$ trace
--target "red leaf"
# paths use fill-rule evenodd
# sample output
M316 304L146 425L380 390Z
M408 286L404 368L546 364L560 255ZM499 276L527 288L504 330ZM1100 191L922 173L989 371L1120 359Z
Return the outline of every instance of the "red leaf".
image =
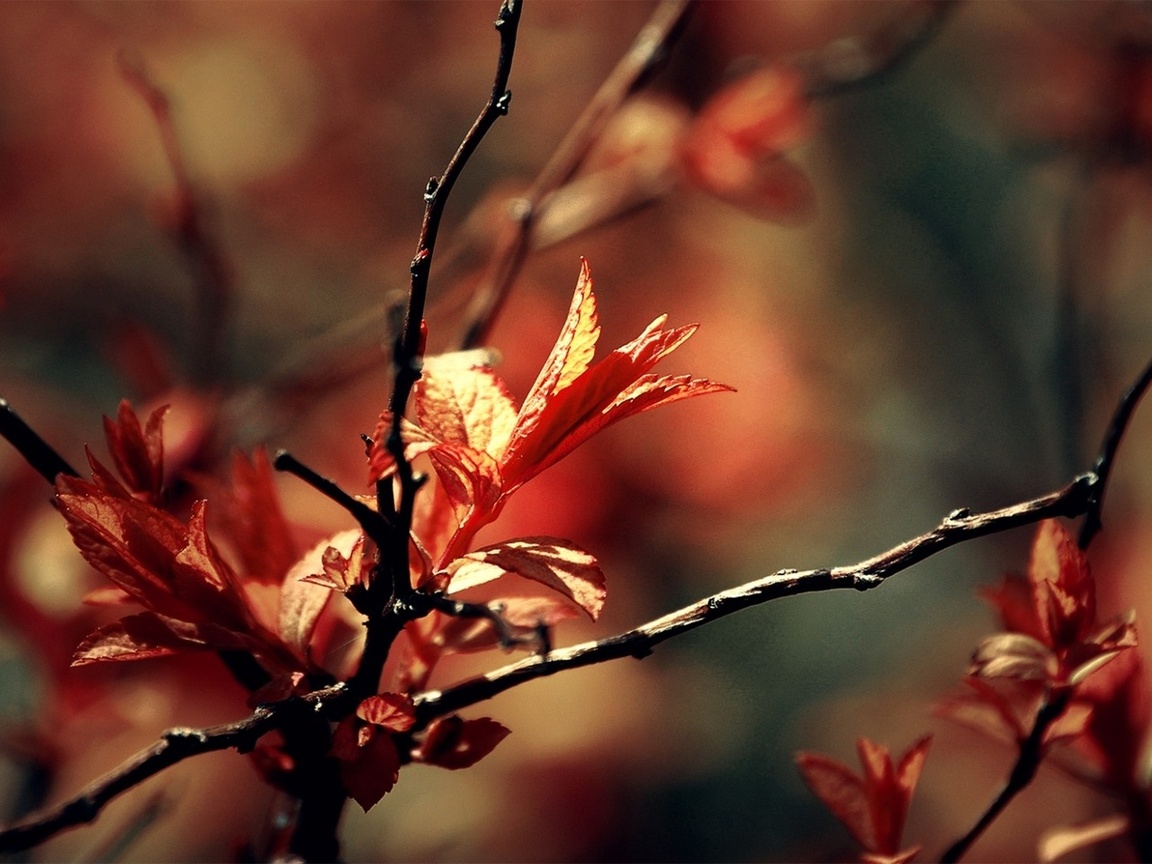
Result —
M544 366L510 427L511 401L500 381L487 368L465 367L452 359L432 360L428 384L420 389L416 407L422 426L400 422L408 460L429 452L445 493L453 503L459 527L447 548L455 558L478 529L492 520L515 489L564 456L596 432L625 417L687 397L732 389L703 379L648 375L651 368L691 336L696 325L664 330L665 317L658 318L633 341L592 365L599 329L588 263L583 261L567 319ZM385 444L392 427L392 417L385 412L377 425L370 454L370 482L389 475L395 467Z
M453 770L470 767L490 753L510 732L505 726L489 718L463 720L459 716L453 715L435 721L431 724L421 745L413 754L415 760Z
M978 589L978 594L996 610L1006 631L1025 634L1043 642L1047 639L1045 630L1037 614L1033 599L1031 584L1023 577L1016 574L1008 574L999 587Z
M775 66L754 71L730 84L711 98L700 114L701 122L714 124L728 136L736 145L755 153L777 153L796 145L808 134L809 114L802 75L787 67Z
M800 753L797 762L806 782L812 790L846 827L867 853L884 858L910 858L914 850L901 850L901 839L909 805L930 745L930 735L914 743L894 768L887 749L865 738L858 739L858 756L865 771L861 779L842 763L820 754Z
M210 623L195 623L177 620L150 612L142 612L101 628L86 637L75 650L72 666L80 666L98 662L136 660L167 655L179 651L222 650L244 650L256 652L262 647L259 642L247 636Z
M129 488L154 502L159 500L163 481L163 443L161 433L163 418L170 406L165 405L153 411L143 430L138 419L126 399L120 403L116 422L104 417L104 426L109 452L118 471Z
M812 791L848 830L859 845L866 849L875 848L875 836L863 781L845 764L823 754L805 751L797 754L796 761L805 782Z
M356 716L368 723L395 732L406 732L415 722L414 704L409 696L395 693L384 693L369 697L362 701L356 710Z
M317 544L295 566L289 576L289 580L296 578L344 593L356 585L366 586L372 566L372 556L365 555L366 538L360 530L352 529L338 534Z
M505 542L468 553L449 564L444 570L450 575L449 590L455 593L490 581L509 573L514 573L542 584L570 598L594 620L598 617L606 597L605 578L594 557L567 541L544 537L529 537Z
M1040 524L1032 549L1028 574L1039 619L1050 646L1058 649L1068 646L1085 637L1095 622L1095 589L1086 558L1067 531L1056 520L1046 520Z
M502 493L502 482L500 470L495 459L489 454L463 446L446 443L431 449L431 459L443 488L454 509L459 524L464 524L473 510L485 514L493 512L497 507Z
M175 551L184 547L186 528L172 516L135 499L117 497L85 481L61 475L57 481L57 504L67 523L74 542L86 560L139 603L163 614L180 617L186 614L186 607L175 599L170 588L158 574L169 572Z
M57 504L84 559L155 616L133 616L90 637L80 649L81 660L106 659L114 655L139 656L148 649L241 648L292 667L296 665L282 644L257 622L237 578L210 541L205 528L204 502L196 502L188 525L145 502L112 494L83 480L61 476L57 482Z
M332 753L340 762L341 779L349 795L366 811L372 807L393 788L398 778L400 767L399 755L390 735L382 731L360 735L364 728L371 729L375 727L360 727L360 722L356 718L348 717L338 725L333 735Z
M807 135L808 109L800 76L790 69L777 67L756 71L726 87L709 101L686 135L680 158L688 181L757 217L787 222L809 216L815 211L815 191L807 175L782 154Z
M246 577L267 584L279 584L299 557L295 536L282 511L272 469L266 451L258 447L250 459L240 452L234 453L230 494L225 496L225 523Z
M318 621L332 595L324 586L313 584L301 576L302 569L292 569L288 574L280 590L277 629L280 639L303 659L309 658L309 646Z
M654 365L688 339L696 329L695 325L668 330L662 329L667 316L661 316L654 321L632 342L614 351L596 365L581 369L580 375L568 380L567 386L547 393L534 391L526 401L500 464L506 494L566 455L594 434L620 419L679 398L711 392L727 391L731 388L701 379L677 378L656 378L646 382L647 387L667 386L669 391L664 398L641 401L633 407L628 407L627 394ZM577 311L575 301L565 331L581 327L572 317ZM577 298L582 290L592 291L589 279L586 285L578 285Z
M585 259L581 259L581 269L565 323L549 356L523 403L516 421L516 434L524 435L534 427L543 411L556 394L570 385L587 370L593 358L600 331L595 297L593 292L589 266Z
M468 448L497 456L502 453L516 421L517 410L505 384L490 369L478 366L461 367L452 354L425 358L421 379L414 388L414 403L419 424L425 432L442 442L462 445Z

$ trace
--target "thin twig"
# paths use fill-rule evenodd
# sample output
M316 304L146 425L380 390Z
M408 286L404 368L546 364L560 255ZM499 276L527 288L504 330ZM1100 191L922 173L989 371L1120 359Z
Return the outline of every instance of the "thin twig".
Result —
M56 477L61 474L79 478L79 473L53 448L20 417L5 399L0 398L0 436L6 440L17 450L27 463L51 484L55 483Z
M340 683L313 692L304 697L296 697L260 706L247 717L234 722L200 729L176 728L165 731L155 743L139 752L71 798L0 830L0 853L9 853L31 848L65 830L92 822L110 801L158 773L188 758L206 753L229 749L249 753L264 734L318 713L332 720L347 713L354 705L347 687Z
M385 516L349 494L328 478L324 477L298 460L287 451L281 450L274 456L273 465L277 470L297 477L343 508L353 516L369 538L379 546L390 541L394 529Z
M681 31L691 7L691 0L662 0L647 23L581 114L526 193L514 203L513 224L501 239L493 255L491 270L476 293L465 317L466 326L461 341L462 348L472 348L484 343L531 246L535 226L547 209L550 195L574 176L599 138L609 120L626 100L666 58L669 48Z
M277 711L270 707L262 707L242 721L203 729L176 728L165 731L156 743L141 751L108 774L95 781L76 796L57 806L0 831L0 852L7 853L28 849L69 828L92 822L109 801L158 773L190 757L235 747L239 752L249 752L260 737L275 727L278 719Z
M1152 361L1150 361L1136 381L1123 396L1111 420L1092 470L1100 479L1085 515L1078 541L1081 549L1086 548L1102 527L1101 515L1105 494L1118 449L1136 408L1152 382Z
M959 861L968 850L1016 796L1031 783L1045 755L1044 739L1048 730L1063 714L1069 703L1073 690L1068 688L1044 700L1038 711L1032 728L1027 738L1020 742L1018 757L1005 784L986 810L968 832L952 844L941 856L942 864Z
M814 570L781 570L763 578L723 591L621 634L552 651L546 657L525 659L440 691L428 691L414 697L420 724L492 697L524 682L563 671L629 656L640 658L648 655L657 644L738 611L789 596L841 588L868 589L880 586L886 579L956 544L1052 517L1075 517L1085 513L1099 479L1092 473L1082 475L1059 491L997 510L972 515L964 510L954 511L933 530L898 545L881 554L854 565Z
M407 599L413 594L409 569L409 539L417 493L425 478L416 475L406 457L401 423L414 383L419 379L424 347L423 319L433 255L448 197L466 164L496 120L507 113L511 97L508 87L521 12L520 0L504 0L494 23L499 35L500 49L490 97L440 176L429 181L425 193L425 210L416 251L410 266L411 282L403 326L394 347L394 382L390 402L392 425L385 444L397 467L398 502L393 500L394 491L392 483L377 483L379 513L395 513L388 541L378 544L379 561L364 602L367 619L364 651L352 682L353 688L367 695L374 692L393 641L399 633L404 620L412 617Z

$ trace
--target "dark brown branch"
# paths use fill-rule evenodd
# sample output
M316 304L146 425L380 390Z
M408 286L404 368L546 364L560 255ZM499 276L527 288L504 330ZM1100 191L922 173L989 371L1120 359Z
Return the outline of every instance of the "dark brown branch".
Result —
M92 783L77 796L57 806L0 831L0 852L7 853L28 849L69 828L92 822L109 801L151 777L187 758L205 753L234 748L243 753L251 750L259 738L275 727L278 719L277 711L270 706L258 709L246 719L233 723L202 729L175 728L165 731L156 743L138 753L113 771Z
M389 542L393 531L392 527L383 515L341 489L335 482L321 475L298 460L287 451L281 450L274 457L273 464L276 469L297 477L349 512L361 527L369 538L379 546Z
M136 754L68 800L0 830L0 853L10 853L30 848L67 829L92 822L111 800L164 770L188 758L206 753L229 749L244 753L250 752L262 736L275 729L283 729L302 719L306 722L318 714L332 720L348 713L355 704L347 687L337 684L313 692L302 698L293 698L258 707L250 716L234 722L200 729L176 728L165 731L156 743Z
M199 309L198 330L194 343L197 347L197 374L207 381L218 379L223 358L222 341L225 320L233 293L232 273L218 242L204 224L203 204L189 176L173 120L168 96L151 79L141 57L132 52L121 50L117 58L122 77L141 97L153 116L175 185L175 221L169 228L170 235L184 256L192 272Z
M768 576L719 593L626 632L611 637L552 651L547 656L526 659L440 691L429 691L414 697L421 724L490 698L517 685L566 670L628 656L641 658L649 654L657 644L743 609L785 597L840 588L865 590L879 586L889 577L959 543L1053 517L1076 517L1086 512L1099 481L1095 473L1084 474L1059 491L1001 509L975 514L960 509L947 516L936 528L855 565L805 571L781 570Z
M400 500L394 501L392 483L377 484L379 513L396 513L388 541L379 544L379 561L363 605L368 617L366 644L353 680L354 689L374 692L390 648L406 616L410 617L407 601L412 592L409 569L409 538L416 496L424 478L417 476L406 458L401 423L412 388L419 378L424 346L423 320L432 260L447 200L464 167L496 120L507 113L511 97L508 87L521 11L520 0L503 0L495 22L500 44L497 66L490 96L440 177L429 180L425 193L425 209L416 252L410 266L411 281L404 323L394 348L394 382L390 402L392 425L385 444L396 465Z
M1045 755L1044 738L1050 726L1062 716L1068 705L1073 691L1069 688L1043 701L1039 709L1029 736L1019 744L1019 751L1017 759L1004 786L975 824L967 833L952 844L941 856L941 862L957 862L1017 795L1031 783Z
M9 442L25 460L34 469L51 484L55 483L56 477L61 474L79 478L79 473L53 448L20 417L5 399L0 398L0 436Z
M1079 537L1079 547L1085 549L1102 527L1101 513L1105 494L1118 449L1136 408L1152 382L1152 361L1150 361L1139 377L1122 398L1110 422L1092 470L1099 478L1095 493L1091 499Z
M548 207L550 196L574 176L597 141L607 123L625 101L666 58L669 48L681 31L691 5L690 0L663 0L636 38L630 48L598 90L527 192L515 202L514 223L501 240L493 256L493 268L476 294L465 318L466 328L461 340L463 348L475 347L484 343L532 244L534 229Z

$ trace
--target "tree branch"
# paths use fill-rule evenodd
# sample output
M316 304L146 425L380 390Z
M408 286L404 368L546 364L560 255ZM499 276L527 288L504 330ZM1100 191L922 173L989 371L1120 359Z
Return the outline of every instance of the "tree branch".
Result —
M1093 467L1093 472L1098 475L1100 481L1090 502L1078 541L1080 548L1085 549L1102 527L1101 515L1105 494L1118 449L1137 406L1152 383L1152 361L1150 361L1136 381L1123 396L1111 420Z
M112 799L164 770L190 757L220 750L235 748L242 753L250 751L260 737L277 726L277 712L272 706L260 708L247 718L238 722L202 729L176 728L165 731L156 743L132 757L116 769L95 781L72 799L0 831L0 853L10 853L30 848L69 828L92 822Z
M531 246L535 226L549 206L550 196L573 177L600 136L608 121L624 102L665 59L669 48L682 30L691 7L691 0L662 0L627 52L605 80L526 193L514 203L513 224L501 239L493 255L493 266L476 294L465 317L466 327L460 343L465 349L484 344Z
M0 398L0 435L14 447L31 467L37 471L48 483L55 484L56 477L60 474L79 478L79 473L53 448L20 417L5 399Z
M200 729L182 727L166 730L155 744L139 752L68 800L0 830L0 854L28 849L67 829L92 822L111 800L164 770L188 758L206 753L235 748L240 753L250 752L262 736L275 729L282 729L302 718L310 719L318 714L331 719L346 713L354 703L346 686L338 684L312 692L304 697L295 697L258 707L250 716L234 722Z
M1020 742L1018 757L1004 786L975 824L967 833L952 844L941 856L942 864L958 862L968 850L1016 796L1031 783L1045 755L1044 738L1049 728L1065 712L1074 690L1068 688L1053 696L1046 698L1039 708L1032 728L1027 738Z
M414 697L419 725L435 718L488 699L515 686L571 668L587 666L627 656L644 658L657 644L738 611L789 596L841 588L865 590L880 586L887 578L961 542L1058 516L1073 518L1086 512L1100 479L1093 473L1086 473L1059 491L990 512L972 514L965 510L954 511L933 530L898 545L885 552L854 565L802 571L786 569L708 597L631 630L600 640L587 642L514 663L440 691L428 691Z
M448 196L472 154L499 117L507 113L511 97L508 87L521 12L520 0L503 0L495 24L499 35L500 47L491 95L441 175L430 180L425 191L425 210L416 253L410 265L411 282L403 327L394 347L394 383L390 401L392 424L385 444L397 467L399 502L393 501L393 483L377 484L378 512L396 514L387 543L378 544L379 561L364 602L368 621L364 653L351 683L366 695L374 692L393 640L402 628L407 601L412 592L409 569L409 539L416 495L424 479L415 474L405 455L401 424L412 388L420 376L424 346L423 319L433 255Z

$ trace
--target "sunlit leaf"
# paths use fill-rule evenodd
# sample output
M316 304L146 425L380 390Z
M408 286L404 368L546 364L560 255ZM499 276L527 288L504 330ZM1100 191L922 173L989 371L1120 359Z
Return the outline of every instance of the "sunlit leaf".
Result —
M488 755L511 731L491 718L464 720L454 715L435 720L429 727L424 740L412 756L419 761L452 770L470 767Z
M594 620L598 617L606 596L605 578L594 557L567 541L544 537L531 537L501 543L468 553L452 562L445 569L450 576L449 591L457 592L491 581L510 572L540 583L570 598Z

